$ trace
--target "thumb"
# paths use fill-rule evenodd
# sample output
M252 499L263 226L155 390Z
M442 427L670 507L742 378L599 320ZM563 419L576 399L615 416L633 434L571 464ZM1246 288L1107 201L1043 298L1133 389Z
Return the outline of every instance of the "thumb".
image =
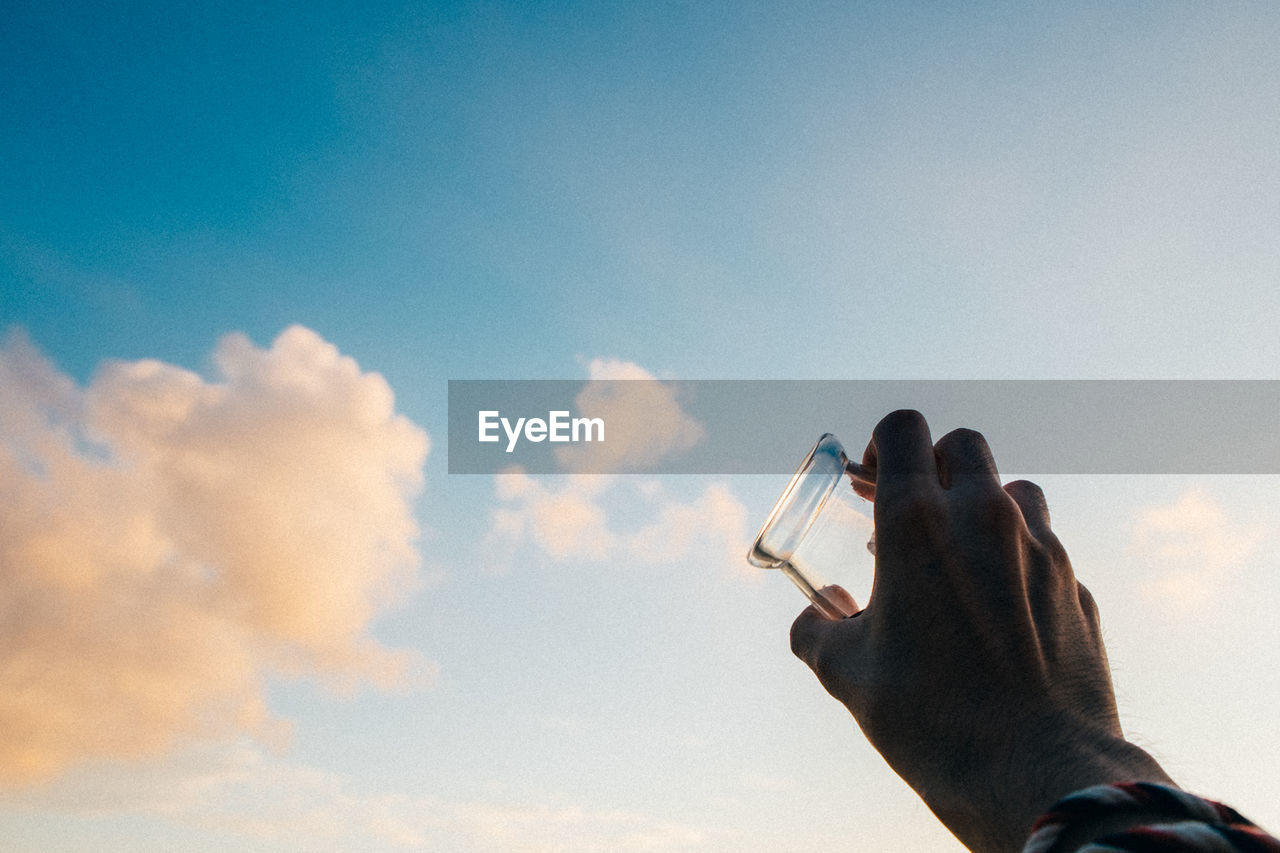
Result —
M791 651L812 669L817 670L817 661L816 650L821 644L822 639L830 630L835 621L822 614L815 605L811 604L802 611L792 624L790 632Z
M822 650L832 642L834 636L848 631L862 620L854 618L861 615L851 597L840 587L829 587L823 591L829 590L835 594L842 608L855 615L842 619L833 619L813 604L805 608L794 621L790 633L791 651L815 671L819 672L819 662Z

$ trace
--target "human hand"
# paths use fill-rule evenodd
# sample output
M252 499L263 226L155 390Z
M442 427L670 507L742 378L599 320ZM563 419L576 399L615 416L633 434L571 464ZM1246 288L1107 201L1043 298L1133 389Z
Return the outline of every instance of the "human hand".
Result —
M1095 602L1074 575L1068 556L1052 531L1043 492L1031 482L1019 481L1001 487L992 455L980 433L957 429L933 445L924 417L905 409L886 416L875 429L862 464L875 478L876 573L871 599L857 616L831 621L811 606L796 619L791 632L792 650L814 670L825 689L847 706L874 747L960 840L975 851L1019 851L1036 816L1061 796L1092 784L1135 779L1171 783L1154 759L1122 738Z

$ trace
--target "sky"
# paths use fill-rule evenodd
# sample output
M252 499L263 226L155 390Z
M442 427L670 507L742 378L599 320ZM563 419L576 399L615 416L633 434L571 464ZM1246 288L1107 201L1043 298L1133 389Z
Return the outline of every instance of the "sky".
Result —
M90 4L19 0L6 6L0 37L0 686L0 834L13 851L961 850L861 737L849 715L788 652L787 629L805 602L783 578L746 566L745 546L783 484L780 477L449 475L447 380L648 377L699 379L1273 379L1280 350L1280 153L1280 11L1270 4L458 3ZM1077 573L1099 600L1125 730L1188 789L1226 800L1274 831L1280 824L1280 735L1275 730L1280 485L1273 477L1039 476ZM867 441L829 425L850 449Z

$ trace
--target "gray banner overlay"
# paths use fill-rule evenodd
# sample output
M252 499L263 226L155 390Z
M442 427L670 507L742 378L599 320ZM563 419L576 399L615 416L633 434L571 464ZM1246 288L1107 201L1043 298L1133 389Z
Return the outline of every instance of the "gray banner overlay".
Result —
M452 474L492 474L517 465L530 473L790 474L821 433L830 432L840 438L851 458L859 460L874 426L886 413L899 408L916 408L928 419L934 441L958 426L983 432L1002 472L1022 474L1280 474L1280 380L450 380L448 391L448 471ZM480 441L482 412L487 420L489 441Z

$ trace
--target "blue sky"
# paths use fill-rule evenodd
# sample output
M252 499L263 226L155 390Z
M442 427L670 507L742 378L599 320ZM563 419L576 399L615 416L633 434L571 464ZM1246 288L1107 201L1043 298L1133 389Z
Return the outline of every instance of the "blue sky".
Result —
M175 837L203 849L415 848L514 849L510 831L529 849L781 849L889 837L894 819L912 823L911 850L954 848L786 648L786 630L802 602L779 577L749 579L714 535L656 559L629 546L628 533L693 517L733 530L714 489L725 489L751 527L781 486L771 478L628 480L597 489L551 478L514 497L492 478L446 475L446 381L451 378L586 378L593 359L616 359L663 377L714 378L1275 378L1280 269L1280 116L1280 13L1265 4L970 4L955 10L927 4L290 4L209 7L17 3L0 31L0 317L92 399L110 402L141 375L106 374L104 364L151 359L198 374L162 373L166 389L224 382L213 354L227 334L243 333L259 352L231 357L247 371L302 370L331 345L364 376L325 361L335 424L352 425L381 374L401 416L428 437L422 490L391 491L369 505L407 511L421 529L411 573L355 632L425 661L427 686L332 690L333 645L296 671L260 657L266 711L292 726L284 746L234 726L133 758L73 761L49 788L10 791L0 826L28 850L166 849ZM1266 479L1062 478L1049 495L1080 572L1108 612L1122 710L1178 774L1275 826L1276 783L1255 771L1232 775L1232 755L1274 768L1280 740L1257 727L1259 703L1280 695L1264 664L1279 641L1260 604L1274 600L1275 484ZM537 526L539 506L605 521L612 548L600 554ZM414 466L413 441L385 417L386 445L407 448L401 462L367 456L379 472ZM489 545L502 509L528 526L495 557ZM270 424L260 386L244 386L241 411ZM290 362L272 341L293 325L305 327ZM339 831L320 819L327 812L366 816ZM171 791L214 791L203 811ZM164 509L137 486L138 517ZM1184 528L1193 536L1169 554L1161 543ZM1203 681L1214 688L1191 698L1173 688ZM333 579L374 594L335 567Z

